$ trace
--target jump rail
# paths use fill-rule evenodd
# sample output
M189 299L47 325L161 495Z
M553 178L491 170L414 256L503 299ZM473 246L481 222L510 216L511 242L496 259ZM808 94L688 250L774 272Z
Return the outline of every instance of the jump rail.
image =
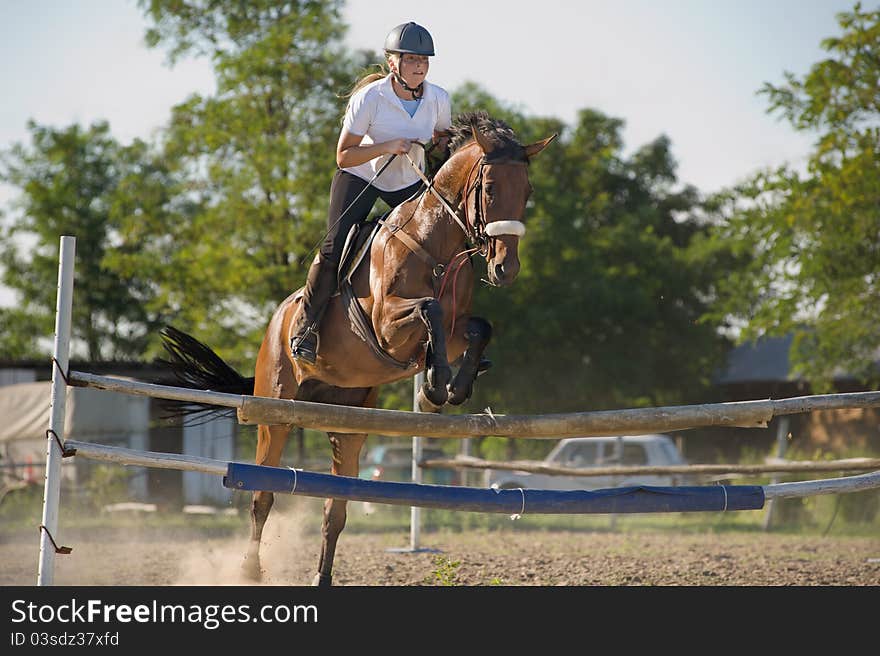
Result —
M442 438L456 438L490 436L556 440L564 437L632 435L714 426L731 427L766 428L772 417L823 410L880 407L880 391L805 396L792 398L706 404L540 415L536 416L492 414L452 415L351 407L303 401L228 394L138 382L80 372L70 371L68 377L69 384L129 394L215 405L236 409L239 423L293 425L325 431Z
M266 490L319 498L342 498L386 504L510 514L526 512L533 514L671 512L761 509L765 500L854 492L880 487L880 471L848 477L760 486L640 487L590 491L504 490L375 481L292 469L271 467L174 454L155 453L68 440L65 444L69 454L113 463L200 472L223 476L225 486L238 490Z
M830 461L783 461L764 464L703 464L659 466L611 466L584 468L561 467L544 465L539 461L494 461L462 456L452 459L434 459L422 461L419 465L424 468L491 469L546 474L590 477L597 476L658 475L691 474L739 474L823 472L864 471L880 469L880 458L854 458Z

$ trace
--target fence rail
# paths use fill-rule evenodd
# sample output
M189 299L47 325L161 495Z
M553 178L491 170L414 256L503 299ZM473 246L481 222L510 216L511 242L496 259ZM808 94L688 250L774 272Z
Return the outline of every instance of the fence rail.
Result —
M131 394L221 406L236 409L240 424L294 425L331 432L450 438L490 436L556 440L564 437L635 435L712 426L766 428L772 417L823 410L850 408L880 407L879 391L807 396L774 400L765 400L538 415L471 414L451 415L353 407L294 400L237 395L145 383L73 371L68 374L69 384Z
M201 472L230 478L232 470L245 471L255 484L244 487L235 485L233 481L224 481L235 489L261 489L258 482L269 481L274 485L281 480L287 487L286 492L324 498L328 496L401 505L421 505L418 489L422 487L428 500L424 507L451 507L455 509L453 504L442 506L435 502L444 489L453 497L462 494L485 494L493 491L487 489L375 481L276 467L259 466L248 463L234 463L193 456L141 451L67 440L65 447L75 451L75 455L115 463ZM830 479L745 487L762 489L765 499L798 497L851 492L880 487L880 470L870 473ZM312 489L302 484L306 480L320 482L320 490ZM731 490L742 486L708 486ZM402 499L398 491L403 489L411 496ZM554 492L548 491L526 490L528 494ZM657 488L673 492L679 488ZM516 490L502 491L506 495Z
M421 467L429 468L491 469L557 475L582 476L586 477L598 476L659 475L684 474L751 474L770 473L868 471L880 469L880 459L864 458L855 458L831 461L788 461L770 462L763 464L704 464L665 466L602 466L587 468L578 468L551 466L543 464L539 461L496 461L460 456L453 459L435 459L425 460L419 463Z

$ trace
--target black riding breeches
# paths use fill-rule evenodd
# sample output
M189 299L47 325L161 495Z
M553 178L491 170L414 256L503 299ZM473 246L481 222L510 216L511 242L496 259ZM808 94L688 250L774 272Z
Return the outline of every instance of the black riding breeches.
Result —
M359 177L338 168L332 180L328 218L328 232L320 250L322 258L338 265L347 235L354 224L363 222L368 216L377 199L380 198L392 208L396 207L418 192L423 185L419 182L398 191L381 191Z

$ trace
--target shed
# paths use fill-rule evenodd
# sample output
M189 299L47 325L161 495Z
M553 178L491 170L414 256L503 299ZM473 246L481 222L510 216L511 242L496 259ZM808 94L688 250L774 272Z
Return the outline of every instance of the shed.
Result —
M67 387L64 438L123 447L144 451L150 450L176 452L224 460L233 460L236 428L233 419L220 418L198 425L169 428L158 428L150 422L153 411L151 398L78 387ZM0 386L0 470L6 480L43 481L50 413L51 381L40 381ZM131 467L130 494L138 501L154 501L158 495L165 500L178 496L184 504L224 504L229 501L230 491L223 487L218 477L194 472L157 472L140 467ZM66 485L75 486L82 481L84 464L74 459L64 459L62 466L62 479ZM159 490L170 485L180 490Z

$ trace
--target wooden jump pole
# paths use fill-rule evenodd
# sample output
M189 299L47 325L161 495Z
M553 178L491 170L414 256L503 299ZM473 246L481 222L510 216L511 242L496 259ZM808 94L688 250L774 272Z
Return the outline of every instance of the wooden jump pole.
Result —
M655 466L602 466L586 468L579 468L548 466L536 461L493 461L474 458L455 458L453 459L434 459L421 462L420 467L429 468L491 469L557 475L580 476L584 477L599 476L700 474L724 474L728 473L745 474L819 472L868 471L880 469L880 458L854 458L831 461L793 461L759 464L706 464Z
M70 384L130 394L223 406L236 409L240 424L294 425L331 432L450 438L491 436L557 440L564 437L635 435L712 426L758 428L766 428L770 420L776 416L832 409L880 407L880 391L806 396L781 399L539 415L504 415L500 414L454 415L350 407L311 402L228 394L144 383L72 371L68 377Z

